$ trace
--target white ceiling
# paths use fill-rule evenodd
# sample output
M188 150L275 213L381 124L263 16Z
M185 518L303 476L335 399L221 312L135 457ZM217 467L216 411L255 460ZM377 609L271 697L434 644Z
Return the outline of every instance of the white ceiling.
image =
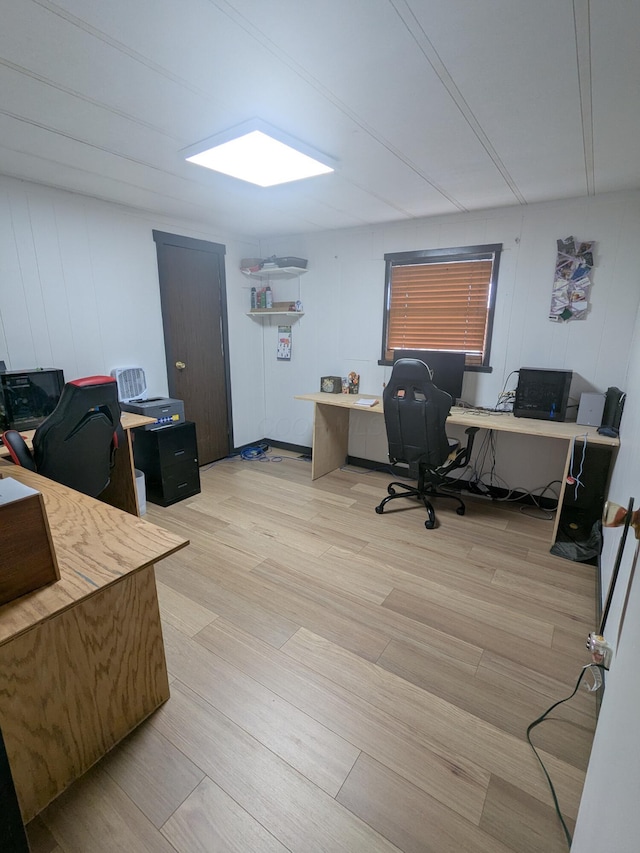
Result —
M0 0L0 173L214 226L237 235L265 236L347 227L490 207L513 205L640 187L640 1L631 0L98 0ZM275 188L258 188L184 162L179 151L194 143L256 116L339 160L337 173Z

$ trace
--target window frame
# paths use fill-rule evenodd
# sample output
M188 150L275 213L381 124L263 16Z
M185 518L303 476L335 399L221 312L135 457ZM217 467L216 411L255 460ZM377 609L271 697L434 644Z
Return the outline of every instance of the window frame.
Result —
M441 249L431 249L406 252L386 253L384 257L385 263L385 279L381 357L377 364L387 366L392 365L393 361L386 358L392 276L393 266L416 265L423 263L444 263L454 261L492 260L492 270L489 288L484 354L482 364L465 365L465 371L478 372L491 372L490 359L500 259L503 243L461 247L453 247ZM424 349L434 349L431 345Z

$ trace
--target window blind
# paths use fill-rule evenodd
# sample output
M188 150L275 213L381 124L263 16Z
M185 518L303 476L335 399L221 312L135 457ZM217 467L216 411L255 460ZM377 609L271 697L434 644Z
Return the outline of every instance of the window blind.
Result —
M425 349L463 351L467 353L466 364L471 365L483 364L490 300L493 260L455 260L443 263L393 264L391 271L387 334L387 358L392 359L394 349Z

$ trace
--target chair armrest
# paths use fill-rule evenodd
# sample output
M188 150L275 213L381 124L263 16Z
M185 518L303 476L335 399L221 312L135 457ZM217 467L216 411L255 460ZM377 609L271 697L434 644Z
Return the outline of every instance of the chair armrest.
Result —
M453 449L445 463L439 468L446 474L453 470L466 466L471 458L475 435L479 431L479 427L470 427L465 430L467 437L466 445L463 448L458 441L457 448Z
M479 431L479 427L470 427L465 430L465 434L467 435L467 441L466 445L460 454L459 463L460 466L467 465L471 457L474 443L475 434Z
M2 440L8 451L12 460L15 464L35 472L36 470L35 462L31 452L20 433L16 430L8 430L2 433Z

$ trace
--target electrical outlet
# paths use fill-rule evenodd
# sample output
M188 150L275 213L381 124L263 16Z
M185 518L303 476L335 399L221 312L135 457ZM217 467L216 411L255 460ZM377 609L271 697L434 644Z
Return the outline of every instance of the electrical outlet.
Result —
M608 668L611 662L612 652L611 648L603 636L593 632L589 634L586 646L591 653L592 661L597 664L601 664Z

